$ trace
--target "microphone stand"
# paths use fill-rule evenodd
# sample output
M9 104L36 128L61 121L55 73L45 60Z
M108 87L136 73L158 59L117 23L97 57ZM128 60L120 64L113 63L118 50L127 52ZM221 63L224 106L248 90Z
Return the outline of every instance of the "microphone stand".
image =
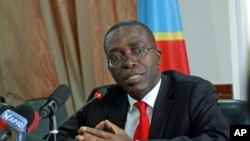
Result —
M55 114L51 116L50 119L50 132L49 132L53 137L53 141L57 141L58 128L57 125L56 115Z
M57 141L57 135L59 131L58 132L57 121L56 116L55 112L56 114L57 103L56 103L53 101L51 101L48 105L49 108L51 112L49 117L50 125L50 130L49 132L51 136L52 134L53 138L50 139L54 139L51 141Z

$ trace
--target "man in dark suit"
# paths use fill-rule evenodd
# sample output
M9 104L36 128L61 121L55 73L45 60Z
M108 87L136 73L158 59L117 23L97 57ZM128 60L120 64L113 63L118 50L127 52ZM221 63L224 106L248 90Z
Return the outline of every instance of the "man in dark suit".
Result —
M229 125L219 109L217 101L218 99L214 86L208 81L198 77L194 76L185 75L173 70L167 71L162 73L158 67L162 60L161 51L156 47L156 43L152 32L143 24L137 21L125 21L117 24L110 28L105 36L104 43L104 48L108 61L108 67L117 84L102 86L93 90L89 98L90 99L94 96L95 92L101 88L107 88L107 95L100 100L93 101L87 106L82 108L62 124L59 128L58 140L64 140L68 138L74 139L80 141L103 140L132 141L134 136L139 119L140 111L133 105L138 101L143 101L147 106L147 114L150 125L149 132L147 138L142 138L142 140L157 140L188 141L192 140L201 141L225 141L229 140Z

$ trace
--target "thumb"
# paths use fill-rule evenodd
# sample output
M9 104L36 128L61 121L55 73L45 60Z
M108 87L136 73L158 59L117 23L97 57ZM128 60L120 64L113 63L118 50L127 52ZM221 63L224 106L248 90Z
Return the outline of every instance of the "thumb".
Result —
M123 130L114 124L112 123L108 120L105 120L101 122L94 128L102 130L106 130L115 134L119 134L122 133Z
M98 125L97 124L95 128L100 130L104 130L106 127L106 122L105 124L106 119L105 121L101 121Z

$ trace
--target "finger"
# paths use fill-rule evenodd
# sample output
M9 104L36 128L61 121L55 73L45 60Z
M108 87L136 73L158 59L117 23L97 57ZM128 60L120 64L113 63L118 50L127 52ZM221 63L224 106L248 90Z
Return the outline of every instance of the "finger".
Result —
M86 130L84 132L95 136L98 137L106 139L113 135L114 134L101 130L94 128L86 127L82 129Z
M97 129L104 130L106 128L106 124L105 121L100 122L98 125L97 124L95 128Z
M115 125L110 122L111 121L106 120L101 122L94 128L101 130L103 130L108 131L112 133L115 133L115 127L116 129Z
M84 135L84 132L87 130L84 128L87 128L83 126L79 128L78 133L80 135Z
M119 127L108 120L105 120L104 123L106 129L111 132L117 134L121 134L125 131L123 129L119 128Z
M75 137L75 141L84 141L84 137L80 135L78 135Z

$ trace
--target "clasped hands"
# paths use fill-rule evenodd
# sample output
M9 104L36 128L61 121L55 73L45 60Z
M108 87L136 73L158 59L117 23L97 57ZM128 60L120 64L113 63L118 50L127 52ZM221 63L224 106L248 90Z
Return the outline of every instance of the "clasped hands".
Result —
M94 128L83 126L78 130L78 134L75 138L76 141L132 141L132 140L123 129L120 128L114 124L107 120L105 120L101 122Z

